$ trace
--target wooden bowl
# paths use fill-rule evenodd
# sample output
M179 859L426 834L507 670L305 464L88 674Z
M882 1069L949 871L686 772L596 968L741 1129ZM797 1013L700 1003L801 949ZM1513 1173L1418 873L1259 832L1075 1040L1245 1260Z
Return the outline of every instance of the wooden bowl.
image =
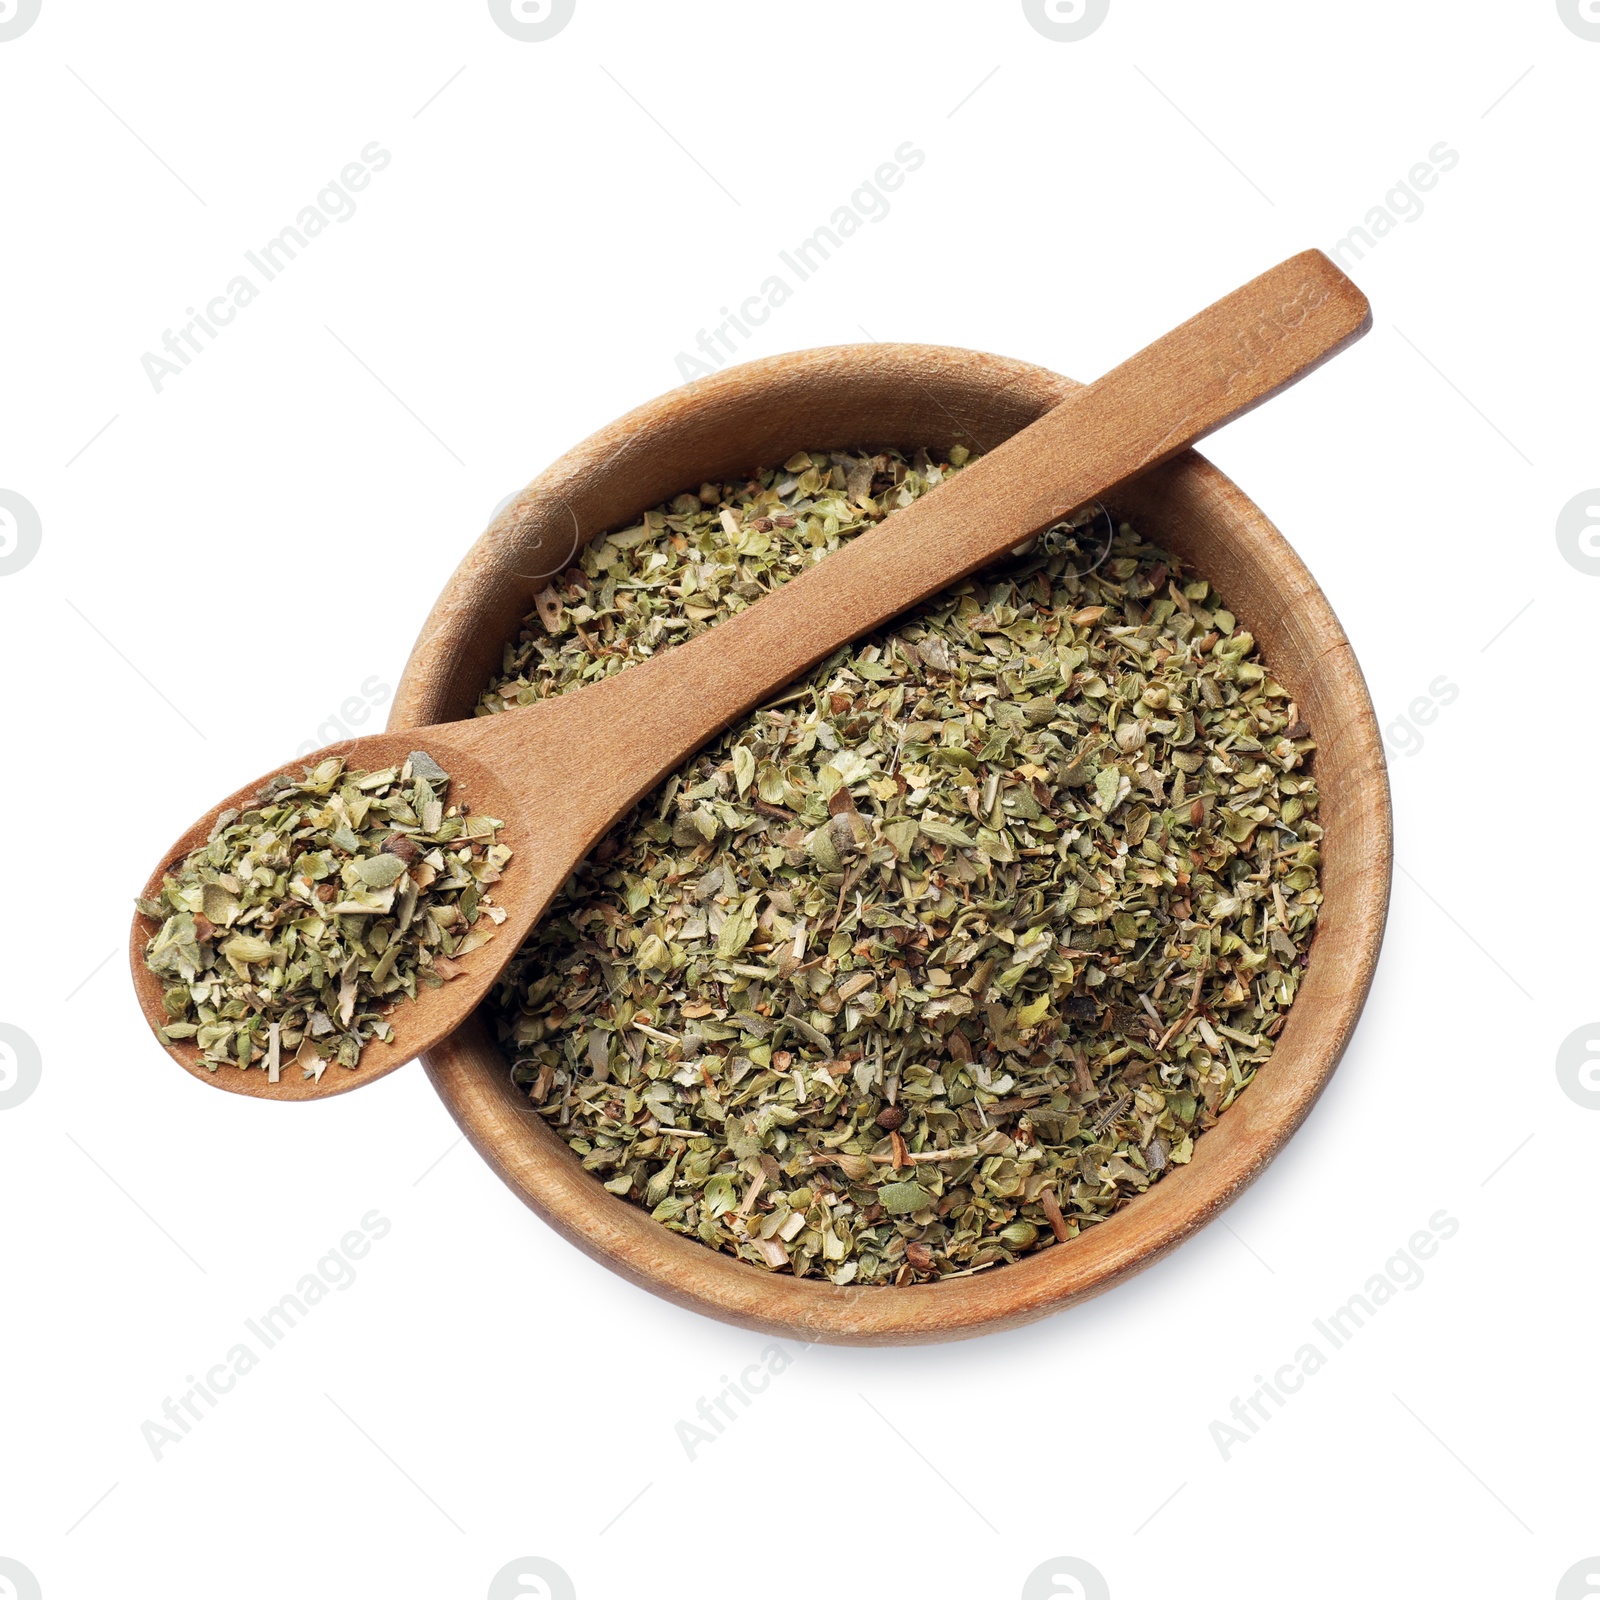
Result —
M1362 675L1336 618L1305 566L1256 506L1210 463L1191 451L1121 492L1111 508L1208 577L1258 641L1275 676L1292 694L1314 732L1324 828L1323 905L1304 981L1270 1063L1196 1146L1193 1160L1079 1238L967 1278L916 1286L843 1287L766 1272L671 1232L601 1186L515 1088L489 1028L477 1017L424 1058L428 1073L468 1138L514 1192L573 1243L623 1276L677 1303L751 1329L845 1344L904 1344L966 1337L1027 1322L1102 1292L1158 1259L1218 1215L1262 1170L1302 1122L1342 1055L1364 1003L1381 944L1391 876L1391 815L1380 737ZM497 516L449 582L408 661L389 723L393 730L469 715L545 577L569 565L579 541L621 526L681 490L783 461L800 448L991 448L1058 402L1075 384L1042 368L965 350L911 344L823 348L742 365L666 394L602 430L554 463Z

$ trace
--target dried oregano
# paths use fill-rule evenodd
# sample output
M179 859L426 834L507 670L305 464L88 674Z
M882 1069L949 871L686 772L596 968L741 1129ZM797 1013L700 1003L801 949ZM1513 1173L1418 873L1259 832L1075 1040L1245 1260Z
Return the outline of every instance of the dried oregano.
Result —
M262 1067L275 1083L287 1063L318 1081L331 1061L353 1070L368 1039L392 1037L386 1014L394 1003L459 975L458 960L489 941L505 915L488 894L512 852L494 841L501 822L448 802L449 777L427 754L416 751L400 767L371 772L346 770L342 759L328 758L298 778L286 773L271 779L248 810L221 812L207 841L165 877L159 899L139 902L139 910L161 925L146 947L146 964L166 981L164 1041L194 1041L206 1066Z
M599 1180L670 1227L759 1266L848 1283L905 1283L962 1274L1077 1236L1178 1164L1268 1058L1298 985L1319 904L1317 794L1304 762L1314 747L1295 707L1205 579L1103 518L1103 537L1052 535L829 660L691 760L601 843L512 963L493 1003L514 1079ZM616 671L742 607L959 469L966 456L944 462L804 453L741 484L705 485L593 544L545 591L478 710L487 715Z

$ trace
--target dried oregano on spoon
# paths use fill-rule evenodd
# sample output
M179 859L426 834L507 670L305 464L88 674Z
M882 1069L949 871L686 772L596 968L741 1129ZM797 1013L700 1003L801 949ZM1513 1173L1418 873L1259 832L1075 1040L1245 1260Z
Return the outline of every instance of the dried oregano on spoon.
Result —
M969 1272L1076 1236L1176 1166L1270 1055L1299 981L1319 904L1317 790L1303 766L1313 746L1296 709L1207 583L1123 526L1046 540L834 657L687 764L602 843L511 964L494 1003L515 1080L598 1179L672 1228L760 1266L849 1283L908 1283ZM619 670L741 608L958 469L965 455L949 460L803 454L742 484L702 486L595 544L544 594L478 710L487 715Z
M206 1066L262 1067L275 1083L286 1064L319 1081L329 1062L354 1069L367 1039L391 1037L385 1014L395 1002L457 975L456 960L489 941L504 916L488 894L512 852L494 841L501 822L448 803L449 777L427 754L415 751L401 767L372 772L346 770L340 758L328 758L299 778L285 772L269 782L249 809L221 813L208 841L165 876L160 900L139 902L140 912L161 924L146 950L146 965L167 980L165 1042L194 1041Z

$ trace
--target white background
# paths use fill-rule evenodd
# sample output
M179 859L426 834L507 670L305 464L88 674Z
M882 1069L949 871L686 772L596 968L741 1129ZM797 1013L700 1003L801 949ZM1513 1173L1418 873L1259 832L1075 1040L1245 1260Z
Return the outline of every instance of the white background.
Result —
M0 1116L0 1555L31 1571L44 1597L480 1596L514 1557L557 1562L578 1595L1013 1595L1051 1557L1092 1562L1114 1597L1552 1595L1572 1564L1597 1554L1592 1195L1600 1118L1557 1084L1557 1046L1596 1015L1595 636L1600 582L1560 556L1557 513L1600 477L1595 438L1595 103L1600 55L1546 0L1453 3L1117 0L1092 38L1054 43L1011 0L584 1L558 38L516 43L480 3L244 6L45 0L39 21L0 53L0 483L39 512L39 555L1 579L0 1020L37 1043L41 1085ZM386 698L434 595L502 499L593 428L678 382L677 356L909 139L928 157L892 202L776 314L739 357L873 337L970 345L1090 377L1287 254L1336 242L1443 140L1461 160L1353 270L1377 309L1370 338L1206 447L1276 520L1322 582L1355 644L1392 743L1399 860L1388 943L1359 1035L1304 1131L1222 1222L1129 1286L1026 1331L909 1353L811 1349L692 1461L674 1429L768 1342L667 1306L591 1264L526 1211L464 1143L418 1067L344 1099L290 1109L208 1091L172 1069L136 1014L123 954L131 895L177 830L216 796L296 749L369 680ZM157 1462L140 1430L374 1208L393 1224L359 1270ZM157 394L140 361L374 140L393 158L336 223ZM1259 1433L1224 1459L1210 1428L1442 1208L1460 1231ZM1399 722L1441 676L1458 691L1415 738Z

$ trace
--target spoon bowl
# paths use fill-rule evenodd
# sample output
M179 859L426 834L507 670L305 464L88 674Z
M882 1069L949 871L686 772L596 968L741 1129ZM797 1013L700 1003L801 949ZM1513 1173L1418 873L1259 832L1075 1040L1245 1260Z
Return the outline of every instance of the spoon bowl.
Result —
M187 1042L164 1043L169 1055L197 1079L228 1091L273 1100L314 1100L365 1086L415 1058L420 1050L445 1037L480 1002L498 973L492 945L483 952L492 959L467 963L463 975L437 988L424 988L396 1014L404 1021L389 1041L369 1040L354 1070L330 1063L318 1081L288 1064L275 1081L263 1070L209 1065L198 1048ZM503 820L498 839L519 853L537 826L537 816L501 773L474 754L462 733L471 734L472 723L451 723L407 733L387 732L332 744L295 766L311 766L331 756L344 757L347 767L377 770L401 764L412 751L425 750L452 776L450 801ZM164 876L207 841L216 813L228 809L247 810L267 781L286 769L282 765L246 785L186 831L173 845L143 890L141 899L158 899ZM167 981L147 967L143 954L160 923L139 913L134 918L130 940L130 964L139 1005L154 1028L167 1020L162 999ZM496 902L508 910L508 925L524 910L523 900L537 892L531 874L508 872L494 890ZM537 917L537 908L525 916L529 927Z
M701 745L825 656L970 574L1095 498L1171 459L1187 446L1306 375L1368 331L1372 312L1360 290L1320 251L1289 259L1211 306L978 458L956 477L714 628L581 690L503 714L421 729L404 751L388 733L350 741L309 758L341 753L351 765L375 770L422 748L455 779L449 799L501 817L514 856L494 895L506 916L491 944L472 953L463 975L394 1007L391 1042L369 1042L356 1069L331 1066L313 1077L200 1065L194 1046L165 1044L184 1069L214 1084L270 1098L311 1099L367 1084L439 1042L469 1016L568 875L609 827ZM153 1031L166 1023L161 984L143 963L153 923L136 916L130 952L141 1006ZM220 805L191 827L164 861L182 857L208 839ZM260 780L228 802L254 799ZM160 891L159 870L145 893Z

